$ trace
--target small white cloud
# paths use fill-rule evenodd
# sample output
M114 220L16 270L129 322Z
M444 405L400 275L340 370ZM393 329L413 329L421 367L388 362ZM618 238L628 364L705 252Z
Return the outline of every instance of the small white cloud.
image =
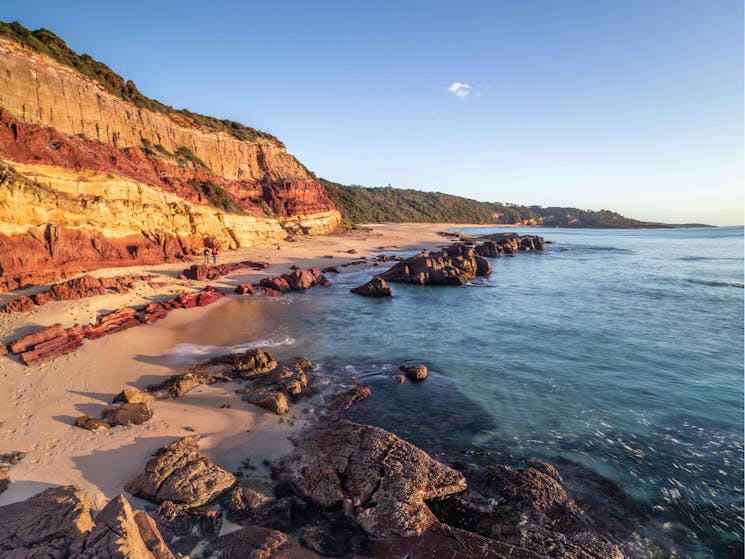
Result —
M456 96L461 98L468 97L471 93L472 86L466 83L454 82L448 87L448 91L452 93Z

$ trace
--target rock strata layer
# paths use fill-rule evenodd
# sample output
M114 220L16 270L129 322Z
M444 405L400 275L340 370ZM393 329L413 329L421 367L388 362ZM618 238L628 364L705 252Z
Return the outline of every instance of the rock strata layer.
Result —
M240 138L183 113L150 110L124 100L68 65L0 36L0 72L6 78L0 82L0 289L12 289L35 282L61 279L67 274L104 267L159 263L184 258L208 244L228 249L260 242L282 240L290 233L322 234L334 230L342 220L317 179L275 139L263 134Z

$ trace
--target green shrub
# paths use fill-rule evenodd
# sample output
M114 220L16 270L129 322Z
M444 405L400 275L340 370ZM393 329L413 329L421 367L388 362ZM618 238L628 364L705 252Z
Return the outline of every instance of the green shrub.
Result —
M202 181L192 178L189 182L194 188L198 192L207 198L210 204L229 213L245 215L245 210L238 205L228 192L221 187L210 180Z
M208 168L206 164L195 154L186 146L181 146L176 150L175 155L183 160L186 160L193 163L194 165L205 168Z
M533 219L541 219L545 226L578 227L620 227L627 228L651 226L655 225L627 218L608 210L588 211L571 208L528 206L487 202L483 202L449 194L387 187L371 188L343 185L323 179L319 179L329 197L342 215L343 224L352 225L361 223L394 222L469 223L483 224L487 223L508 224L524 222Z

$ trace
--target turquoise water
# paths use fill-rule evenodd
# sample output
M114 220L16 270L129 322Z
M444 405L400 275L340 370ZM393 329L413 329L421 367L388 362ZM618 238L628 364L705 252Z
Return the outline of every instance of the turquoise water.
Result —
M743 228L664 230L606 230L530 229L519 232L542 235L552 243L544 253L492 259L492 276L461 288L394 285L394 298L385 301L351 295L348 289L366 281L377 269L331 277L335 286L271 299L260 297L236 300L218 308L189 335L203 346L178 346L174 359L224 346L260 343L276 346L273 352L281 357L302 353L337 375L362 375L373 385L374 399L359 406L358 417L385 426L443 459L521 464L533 457L561 457L576 461L616 481L701 557L742 556L743 446ZM424 384L399 386L379 374L409 360L427 362L433 374Z

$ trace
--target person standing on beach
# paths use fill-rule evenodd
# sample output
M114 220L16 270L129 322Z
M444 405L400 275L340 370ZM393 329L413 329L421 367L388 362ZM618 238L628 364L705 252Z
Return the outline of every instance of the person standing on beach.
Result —
M216 265L216 261L218 254L219 250L218 252L217 246L212 249L212 253L213 265Z

